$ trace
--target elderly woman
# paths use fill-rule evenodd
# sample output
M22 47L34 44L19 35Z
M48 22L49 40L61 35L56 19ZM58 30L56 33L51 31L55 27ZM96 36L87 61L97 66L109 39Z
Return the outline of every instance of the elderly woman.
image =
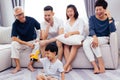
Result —
M92 63L94 70L95 75L97 73L101 73L105 72L104 62L102 58L100 47L100 45L107 44L109 40L109 37L110 33L115 32L116 30L114 23L114 19L112 18L110 14L106 9L108 4L107 3L105 0L97 0L95 4L95 15L91 16L89 20L89 33L90 31L89 35L85 41L84 40L83 46L85 53L91 63ZM94 55L96 56L98 61L98 66L95 60Z

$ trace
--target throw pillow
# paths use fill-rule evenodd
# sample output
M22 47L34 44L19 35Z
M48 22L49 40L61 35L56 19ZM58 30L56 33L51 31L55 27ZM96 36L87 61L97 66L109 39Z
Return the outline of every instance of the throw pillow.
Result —
M68 45L81 45L81 41L85 40L84 39L84 36L80 35L73 35L67 38L64 37L64 34L62 34L58 36L57 35L56 39L61 42Z
M0 25L0 44L2 44L11 43L12 39L11 38L11 31L12 27L1 27Z

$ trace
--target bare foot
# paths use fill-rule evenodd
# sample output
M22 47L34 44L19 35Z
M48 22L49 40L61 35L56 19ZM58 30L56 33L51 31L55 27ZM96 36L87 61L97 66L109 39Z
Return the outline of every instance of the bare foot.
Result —
M94 74L99 74L100 72L98 68L99 67L94 67Z
M30 65L29 64L28 69L32 72L34 72L36 70Z
M16 67L11 73L14 74L20 71L21 69Z
M105 69L104 65L100 64L99 63L100 73L104 73L105 71Z
M67 70L67 66L65 64L64 66L64 72L68 71Z
M70 65L65 72L67 73L71 71L72 69L72 67Z
M67 68L65 64L64 68L64 72L67 73L71 71L72 69L73 68L69 65Z

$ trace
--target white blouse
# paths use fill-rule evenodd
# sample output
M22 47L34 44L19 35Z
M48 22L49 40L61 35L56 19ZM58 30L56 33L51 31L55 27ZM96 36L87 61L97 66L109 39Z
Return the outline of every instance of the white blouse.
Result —
M72 26L68 23L70 23L70 19L69 21L68 19L64 26L65 33L69 32L78 31L80 32L80 35L84 35L84 32L85 24L83 20L84 19L79 18L77 19L76 20Z

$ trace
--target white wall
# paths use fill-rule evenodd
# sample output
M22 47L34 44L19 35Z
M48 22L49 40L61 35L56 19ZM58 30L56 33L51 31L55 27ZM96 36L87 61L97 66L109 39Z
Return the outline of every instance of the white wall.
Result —
M12 5L12 4L11 0L0 0L0 4L1 16L2 22L2 26L11 26L14 20L13 10Z
M27 16L31 16L38 20L40 22L42 22L44 19L43 15L44 17L44 11L43 10L45 6L50 5L52 6L55 13L55 16L63 20L64 21L66 21L66 9L67 5L72 4L74 4L76 7L79 13L79 17L83 18L83 20L87 21L87 17L84 4L84 0L25 0L25 13Z
M120 0L107 0L108 4L108 9L110 10L111 14L115 20L115 21L119 21L119 26L117 27L118 39L118 45L120 50Z
M115 19L116 21L120 21L120 0L107 0L108 4L108 9L110 10L111 14Z

